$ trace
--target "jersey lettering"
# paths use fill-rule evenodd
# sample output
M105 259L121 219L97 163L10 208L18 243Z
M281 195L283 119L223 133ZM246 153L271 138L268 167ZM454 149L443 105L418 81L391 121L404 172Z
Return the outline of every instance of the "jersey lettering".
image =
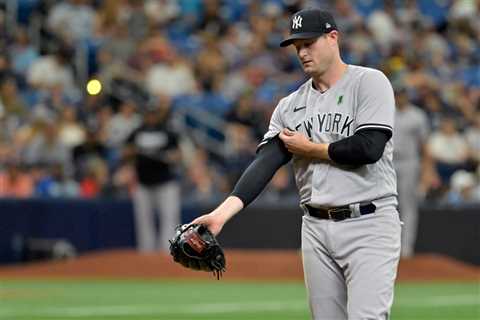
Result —
M344 135L344 132L347 128L347 131L346 136L350 136L350 127L354 120L353 117L349 122L349 116L347 116L344 123L340 134L343 135Z
M310 139L312 138L311 131L311 130L313 126L313 117L312 117L308 120L307 120L303 123L305 128L306 132Z
M354 131L351 129L354 119L351 119L349 115L345 115L337 112L338 113L321 113L311 117L305 120L299 124L294 127L297 131L303 127L303 128L310 139L312 139L312 129L320 133L332 133L339 134L343 136L350 136L350 133Z

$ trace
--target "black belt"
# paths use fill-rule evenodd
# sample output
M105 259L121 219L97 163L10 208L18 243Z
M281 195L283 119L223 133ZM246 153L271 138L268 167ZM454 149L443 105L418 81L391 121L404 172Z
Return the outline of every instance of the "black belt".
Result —
M354 217L352 214L353 213L349 206L336 207L328 208L315 208L307 205L305 206L308 211L310 216L320 219L325 219L339 221ZM375 212L376 208L375 204L371 203L366 203L368 204L363 204L359 206L360 215L364 215L369 214Z

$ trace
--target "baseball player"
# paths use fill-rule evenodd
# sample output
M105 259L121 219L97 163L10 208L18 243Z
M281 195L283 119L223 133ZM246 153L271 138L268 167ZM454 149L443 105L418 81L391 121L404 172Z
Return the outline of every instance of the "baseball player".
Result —
M314 319L388 319L393 299L393 292L400 252L401 223L397 209L396 177L392 162L393 152L392 134L394 122L395 104L392 86L383 73L375 69L345 64L339 55L339 32L330 13L316 9L305 9L294 14L290 21L290 36L281 42L282 47L293 45L305 73L310 77L299 89L280 101L272 115L268 131L259 145L256 157L240 178L230 196L210 213L195 219L194 223L206 224L214 234L218 234L227 221L251 202L265 186L278 168L292 159L303 214L302 235L302 252L305 281L308 293L310 309Z
M152 103L148 105L145 111L144 118L142 125L131 133L127 139L126 154L135 156L135 170L138 182L133 197L136 238L138 250L143 253L149 253L157 250L168 251L168 240L172 238L174 227L180 223L180 186L177 180L175 168L181 159L178 137L167 125L168 105ZM159 219L159 226L158 231L155 224L155 213Z
M433 180L439 180L436 176L431 157L430 158L426 144L430 131L426 114L419 108L411 104L408 99L406 88L402 85L398 85L395 89L396 104L395 123L395 131L392 138L395 146L394 157L394 163L397 176L398 199L401 218L405 225L402 231L401 257L409 257L413 255L417 235L418 219L418 204L422 194L426 190L420 190L419 186L425 188L425 180L431 178L427 175L433 176Z

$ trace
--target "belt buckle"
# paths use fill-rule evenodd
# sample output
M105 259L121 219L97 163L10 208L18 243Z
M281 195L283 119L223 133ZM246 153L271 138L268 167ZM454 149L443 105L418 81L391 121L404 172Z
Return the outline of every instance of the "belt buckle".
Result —
M332 216L331 211L334 209L328 209L327 211L328 217L331 221L333 219Z
M351 210L348 208L332 208L327 210L327 213L330 220L340 221L349 218L351 215ZM340 214L341 212L341 216Z

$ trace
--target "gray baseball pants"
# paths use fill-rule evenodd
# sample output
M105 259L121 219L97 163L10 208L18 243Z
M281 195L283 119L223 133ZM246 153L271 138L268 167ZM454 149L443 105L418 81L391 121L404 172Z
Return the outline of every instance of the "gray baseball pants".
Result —
M401 232L401 224L397 211L394 206L378 208L375 213L341 221L322 220L304 214L302 228L302 247L304 274L309 300L309 304L313 319L318 320L385 320L389 318L390 309L393 302L394 286L400 254Z
M157 250L168 251L169 247L168 240L173 237L175 228L181 221L180 190L179 184L175 181L171 181L160 185L150 186L138 185L133 198L134 207L137 248L140 252L152 252ZM159 217L159 232L156 231L155 220L155 211Z

